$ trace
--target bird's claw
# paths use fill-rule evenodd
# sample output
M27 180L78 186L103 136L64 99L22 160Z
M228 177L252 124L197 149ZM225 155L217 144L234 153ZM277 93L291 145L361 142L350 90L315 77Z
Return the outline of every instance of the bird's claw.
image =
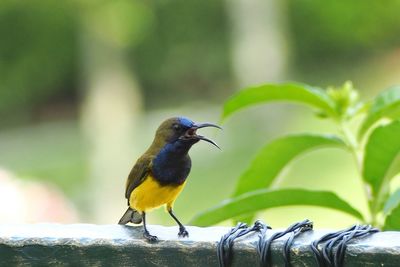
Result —
M144 236L145 239L149 242L154 243L152 242L156 242L158 241L158 237L156 236L150 235L149 232L144 232L143 236Z
M178 236L181 237L188 237L189 235L188 231L183 227L182 229L181 227L178 233Z

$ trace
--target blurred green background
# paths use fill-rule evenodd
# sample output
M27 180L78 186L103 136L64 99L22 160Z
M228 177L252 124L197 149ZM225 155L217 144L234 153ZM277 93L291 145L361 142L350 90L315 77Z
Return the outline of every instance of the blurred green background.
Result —
M197 121L218 122L223 101L242 87L260 83L293 80L320 86L339 85L351 79L365 99L394 84L400 84L400 1L325 1L267 0L185 1L181 0L151 1L118 0L114 1L60 1L42 0L22 1L2 0L0 4L0 175L1 198L0 221L35 222L43 221L66 222L116 223L126 208L124 193L125 180L136 159L148 146L159 123L169 116L182 115ZM218 151L206 144L198 144L191 152L193 167L188 184L176 203L176 212L186 223L196 213L216 204L231 194L237 178L259 147L275 137L292 132L326 132L335 130L329 122L319 120L301 108L282 104L274 104L267 107L256 107L234 116L223 125L224 131L205 130L205 134L219 143L223 151ZM281 178L281 186L332 190L361 210L366 209L352 158L340 150L328 149L310 154L293 163ZM317 227L337 228L352 223L352 218L338 212L319 208L290 208L270 209L259 216L275 227L282 227L296 220L307 218L315 221ZM173 225L171 218L158 209L150 217L150 223Z

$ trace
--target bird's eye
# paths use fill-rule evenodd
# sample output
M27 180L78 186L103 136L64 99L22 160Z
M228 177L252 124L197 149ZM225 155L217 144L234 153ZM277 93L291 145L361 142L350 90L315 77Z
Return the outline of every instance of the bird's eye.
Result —
M173 129L177 131L181 129L181 126L178 124L174 124L173 127Z

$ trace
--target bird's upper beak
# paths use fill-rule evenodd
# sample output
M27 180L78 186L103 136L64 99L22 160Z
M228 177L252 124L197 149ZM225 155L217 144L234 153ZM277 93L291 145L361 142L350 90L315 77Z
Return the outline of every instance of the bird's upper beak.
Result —
M196 138L202 140L203 140L212 144L218 148L220 149L220 147L213 141L201 135L198 135L196 132L198 129L208 127L214 127L219 129L223 129L219 126L211 123L203 123L199 124L195 124L189 129L187 131L185 135L186 138Z

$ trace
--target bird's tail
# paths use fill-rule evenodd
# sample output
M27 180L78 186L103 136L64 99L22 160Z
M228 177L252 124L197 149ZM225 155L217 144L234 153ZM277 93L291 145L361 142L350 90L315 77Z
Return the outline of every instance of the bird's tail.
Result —
M139 224L142 222L142 218L141 214L137 211L129 207L128 208L124 214L119 221L118 224L120 224L124 225L130 222L134 223L135 224Z

